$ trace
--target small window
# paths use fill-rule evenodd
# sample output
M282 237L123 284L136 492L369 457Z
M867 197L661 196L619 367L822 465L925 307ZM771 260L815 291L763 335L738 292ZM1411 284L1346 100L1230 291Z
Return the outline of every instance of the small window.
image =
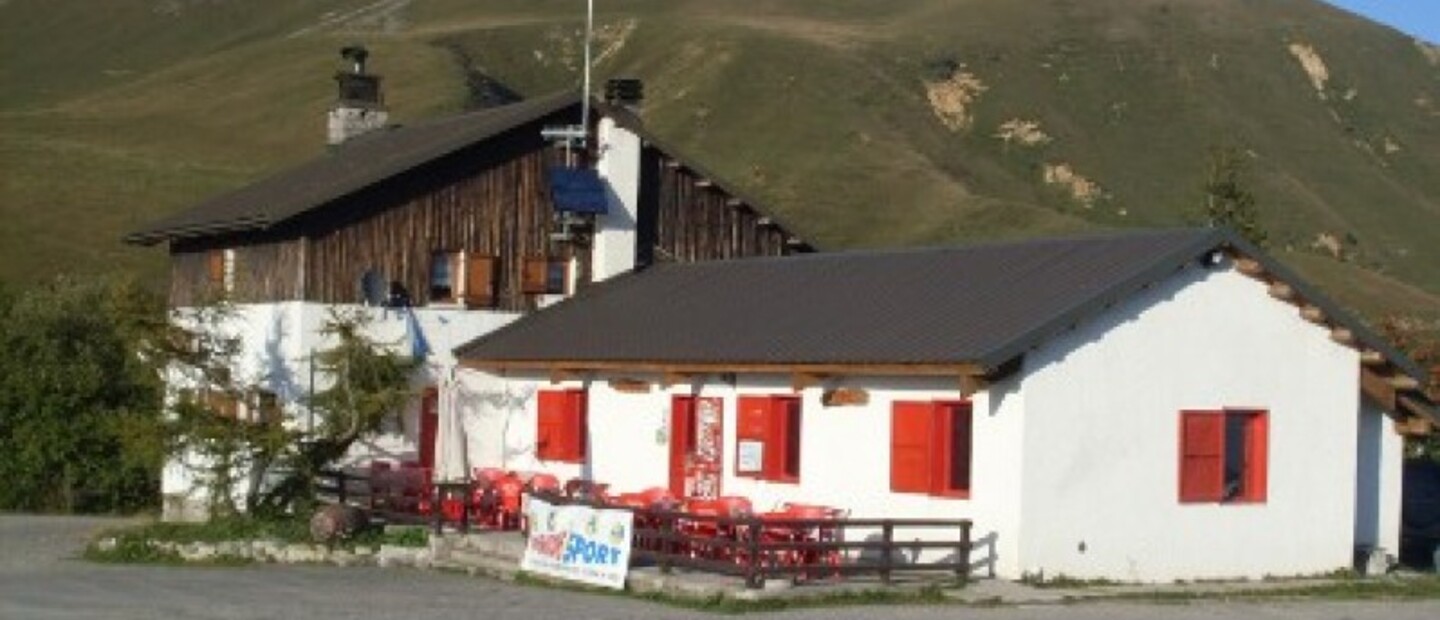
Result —
M782 482L798 482L800 477L802 424L801 402L798 398L790 396L745 396L737 401L736 472L738 476Z
M1219 411L1181 411L1179 481L1179 498L1182 503L1257 503L1265 501L1268 493L1268 416L1266 412L1254 410L1223 410Z
M566 294L568 281L569 262L563 259L555 259L539 257L525 259L522 277L522 291L526 294Z
M429 302L434 303L442 303L453 302L457 301L460 256L458 252L441 251L433 253L430 266L429 289Z
M970 403L902 401L892 405L891 446L891 491L968 498L971 488L971 470L973 443L973 410Z
M213 250L206 253L206 261L207 279L212 291L227 293L233 292L235 284L236 269L235 262L235 250L231 249Z
M587 399L585 390L545 390L538 393L538 402L536 440L536 458L543 460L582 463L586 457L588 438Z

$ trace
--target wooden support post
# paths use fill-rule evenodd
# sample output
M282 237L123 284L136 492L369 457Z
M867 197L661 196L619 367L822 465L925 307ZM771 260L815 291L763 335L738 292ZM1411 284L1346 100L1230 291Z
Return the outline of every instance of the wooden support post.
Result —
M750 589L764 589L766 576L762 570L763 563L761 561L759 543L761 535L761 523L757 516L751 515L747 518L746 532L745 537L747 560L745 566L745 577L746 587Z
M882 522L882 541L883 543L880 561L880 574L882 583L889 585L891 580L893 561L894 529L894 525L891 520L887 519Z
M960 538L956 555L959 565L956 569L957 577L960 585L965 585L969 580L971 553L971 529L972 523L968 520L963 520L960 526Z
M818 385L825 379L825 375L801 372L794 372L791 377L792 391L799 392L807 388Z
M567 380L575 378L575 373L565 369L557 367L551 367L549 375L549 381L551 385L555 385Z
M1268 287L1268 291L1271 296L1282 301L1292 301L1297 298L1293 287L1286 283L1277 281L1273 283Z
M988 386L988 382L984 377L975 375L963 374L959 378L961 397L964 399L968 399L976 393L983 390Z

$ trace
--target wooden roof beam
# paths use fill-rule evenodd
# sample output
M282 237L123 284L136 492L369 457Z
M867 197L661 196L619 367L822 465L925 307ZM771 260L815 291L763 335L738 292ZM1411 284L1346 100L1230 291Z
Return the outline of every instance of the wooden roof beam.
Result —
M1236 269L1242 274L1253 278L1262 279L1266 276L1266 271L1263 265L1259 261L1252 258L1244 257L1240 257L1235 260Z
M1268 291L1271 296L1282 301L1292 302L1297 299L1297 294L1293 287L1286 283L1277 281L1269 284Z

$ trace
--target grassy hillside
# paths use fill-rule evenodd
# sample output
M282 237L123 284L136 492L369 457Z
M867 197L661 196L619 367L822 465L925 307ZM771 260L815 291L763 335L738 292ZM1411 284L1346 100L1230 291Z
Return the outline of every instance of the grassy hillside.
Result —
M599 75L635 75L647 80L646 118L658 131L731 181L768 200L783 217L824 247L920 244L1109 227L1160 226L1197 221L1205 162L1211 148L1235 147L1250 155L1252 187L1279 255L1344 300L1373 314L1400 311L1440 321L1440 54L1395 32L1310 0L674 0L600 1ZM577 84L583 3L573 0L377 0L110 0L102 12L83 0L13 0L0 4L0 177L0 278L24 282L57 270L120 268L160 273L162 251L125 249L116 240L124 229L320 152L338 46L358 40L372 47L394 117L402 121L461 109L478 98L466 85L483 76L527 96Z

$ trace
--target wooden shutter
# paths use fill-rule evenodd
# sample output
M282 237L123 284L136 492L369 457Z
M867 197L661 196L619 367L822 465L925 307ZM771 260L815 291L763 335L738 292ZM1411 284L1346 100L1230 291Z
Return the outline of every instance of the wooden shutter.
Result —
M1247 414L1247 444L1245 448L1245 466L1244 497L1246 501L1264 502L1268 496L1268 415L1262 411Z
M566 418L566 445L569 459L579 463L586 458L588 439L588 404L587 393L583 390L570 390L568 393Z
M938 451L932 466L932 492L939 494L967 494L970 488L973 435L973 424L972 407L969 403L938 405L935 417L938 435L944 447Z
M1224 461L1225 417L1222 412L1204 411L1186 411L1181 413L1179 497L1181 502L1217 502L1223 500L1224 474Z
M208 283L217 289L222 288L225 280L225 258L223 250L209 250L206 255Z
M522 292L526 294L544 294L548 292L549 282L549 260L543 257L533 257L524 259L522 277Z
M779 453L772 475L774 479L793 482L798 481L800 473L800 452L802 432L801 421L801 405L799 399L787 397L776 397L773 408L776 431L772 436Z
M763 396L741 396L737 402L736 438L737 442L736 459L736 476L763 478L770 469L770 464L777 447L774 442L770 441L772 398ZM759 442L762 446L762 468L752 471L740 471L740 452L738 446L741 442Z
M474 255L467 255L465 267L465 281L464 300L467 306L476 307L490 307L495 304L496 258L492 256Z
M925 493L931 491L932 445L935 406L930 402L895 402L892 406L891 445L891 490L895 492L906 492Z
M536 455L538 459L574 462L584 461L588 439L588 415L586 394L584 390L549 390L538 392Z
M565 391L539 391L538 398L536 448L536 458L543 460L560 460L564 454L564 419L569 399Z

